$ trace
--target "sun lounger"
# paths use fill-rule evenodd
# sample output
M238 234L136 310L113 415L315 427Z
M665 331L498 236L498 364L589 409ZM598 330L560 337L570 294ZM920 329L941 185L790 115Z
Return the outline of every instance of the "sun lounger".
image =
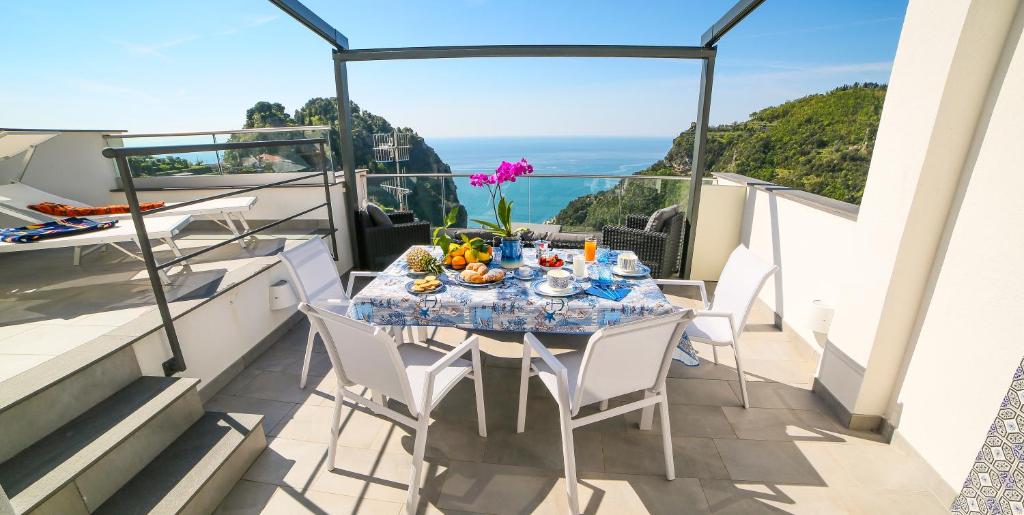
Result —
M0 242L0 254L13 252L62 248L74 248L74 265L79 265L83 253L82 248L100 245L109 245L137 260L143 259L120 245L129 242L137 243L136 228L130 220L121 220L112 228L86 232L62 237L40 240L28 243L18 243ZM176 257L183 255L173 239L190 221L190 216L177 215L148 218L145 222L147 232L150 238L167 244ZM161 277L164 282L170 282L162 272Z
M227 229L235 236L241 234L235 222L239 224L243 233L250 230L244 215L256 204L257 197L229 197L207 201L162 212L154 217L173 216L193 216L209 218ZM91 207L80 202L55 195L20 182L0 186L0 211L28 222L36 223L61 218L42 213L28 208L29 205L44 202L60 203L78 207ZM89 216L89 218L98 220L113 219L130 219L130 214L125 214Z

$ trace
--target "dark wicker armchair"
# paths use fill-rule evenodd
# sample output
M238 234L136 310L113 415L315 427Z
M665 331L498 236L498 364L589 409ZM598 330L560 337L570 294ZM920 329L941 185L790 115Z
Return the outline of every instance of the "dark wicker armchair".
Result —
M431 233L429 221L416 221L412 212L407 211L387 213L394 225L390 226L376 226L366 211L360 210L356 214L356 233L360 264L361 268L368 270L382 270L413 245L431 243Z
M625 226L603 226L603 243L615 250L630 250L636 253L641 262L650 267L652 277L669 277L677 271L682 229L684 221L683 213L676 213L664 223L662 231L648 231L644 230L648 220L648 216L636 215L627 215Z

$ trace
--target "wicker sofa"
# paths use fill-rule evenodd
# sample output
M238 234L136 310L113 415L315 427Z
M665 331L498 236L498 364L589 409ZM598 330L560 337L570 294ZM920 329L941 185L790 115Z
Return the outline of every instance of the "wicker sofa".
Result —
M602 244L616 250L630 250L636 253L641 262L650 267L652 277L669 277L677 272L680 253L680 247L684 216L682 212L677 212L662 223L659 230L645 230L649 220L649 216L637 215L627 215L625 226L604 226Z
M412 212L406 211L387 213L393 224L389 226L377 226L365 210L357 210L356 215L356 234L358 247L360 268L375 271L382 270L414 244L431 244L431 230L429 221L417 221Z

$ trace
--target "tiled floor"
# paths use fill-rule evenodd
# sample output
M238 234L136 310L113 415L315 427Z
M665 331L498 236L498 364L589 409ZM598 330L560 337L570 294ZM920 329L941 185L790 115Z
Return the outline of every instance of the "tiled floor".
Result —
M769 314L757 311L742 341L747 358L751 409L742 409L731 353L720 350L720 365L705 361L696 369L673 363L669 381L676 481L665 481L659 423L652 432L637 429L638 412L578 429L575 442L580 479L581 508L587 513L697 513L922 514L947 512L928 488L920 464L869 434L854 434L839 427L823 404L809 391L815 368L814 358L802 343L768 326ZM409 477L412 442L409 429L361 410L345 410L338 452L338 469L325 468L334 382L322 347L314 356L311 383L305 390L298 389L298 376L307 326L301 323L209 402L207 408L263 414L270 445L221 505L221 513L401 513ZM498 334L483 338L485 391L489 438L477 436L473 391L469 380L457 386L440 406L428 433L427 474L420 510L426 513L567 513L556 408L543 387L532 382L526 433L514 433L518 378L518 335ZM439 345L457 344L466 333L451 329L438 332ZM581 339L549 337L544 341L552 346L575 346ZM711 359L709 348L698 348L703 357Z

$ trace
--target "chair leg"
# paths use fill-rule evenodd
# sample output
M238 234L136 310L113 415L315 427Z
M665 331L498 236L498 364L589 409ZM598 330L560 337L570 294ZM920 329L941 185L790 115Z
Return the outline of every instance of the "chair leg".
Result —
M718 347L713 345L712 347L713 355L713 359L715 364L719 364L718 351Z
M417 511L417 507L419 503L419 491L422 480L422 475L425 447L427 437L429 414L422 414L416 432L413 457L412 458L412 469L408 493L407 510L410 515L414 515Z
M744 370L742 364L740 353L738 349L738 345L734 342L732 346L733 348L736 364L737 373L738 373L741 392L742 403L744 408L749 408L749 401Z
M315 327L311 325L308 336L300 379L300 384L299 382L300 389L305 388L307 380L309 367L310 365L316 333Z
M478 420L478 434L482 437L487 437L487 433L485 407L483 389L482 369L479 348L472 348L473 373L473 377L475 392L477 416Z
M661 421L661 428L664 452L665 454L666 478L669 480L675 480L674 460L672 438L670 426L667 398L664 385L662 385L662 400L658 403Z
M571 515L577 515L580 513L578 496L578 485L576 471L573 434L570 422L568 406L559 406L563 447L563 452L567 498Z
M609 403L608 398L604 400L600 401L599 408L600 411L604 411L608 409Z
M519 393L519 403L518 407L516 431L518 433L524 432L525 428L526 414L528 394L528 387L531 368L530 357L530 349L524 345L524 355L522 360Z
M337 446L337 442L339 438L341 410L344 402L344 398L339 392L335 396L335 402L332 421L331 434L329 441L328 456L328 470L335 469ZM340 390L345 387L339 382L337 387Z
M643 407L641 413L641 419L639 425L639 429L644 430L651 430L653 426L654 405ZM650 390L644 390L644 399L647 399L653 395Z

